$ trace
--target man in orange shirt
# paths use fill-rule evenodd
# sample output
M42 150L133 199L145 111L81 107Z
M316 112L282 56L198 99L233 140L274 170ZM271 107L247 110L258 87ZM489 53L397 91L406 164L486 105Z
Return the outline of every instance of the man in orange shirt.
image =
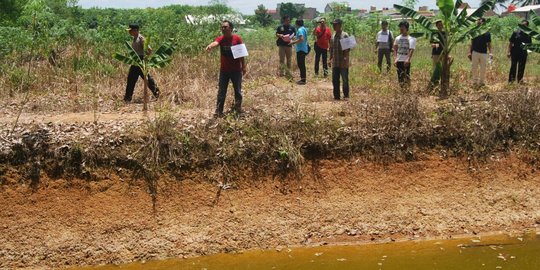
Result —
M316 53L315 60L315 75L318 76L319 74L319 64L322 55L323 69L323 73L326 78L328 74L328 59L327 61L328 56L329 42L332 36L330 28L326 26L326 18L321 18L318 23L319 24L313 32L313 33L316 38L316 40L314 48Z

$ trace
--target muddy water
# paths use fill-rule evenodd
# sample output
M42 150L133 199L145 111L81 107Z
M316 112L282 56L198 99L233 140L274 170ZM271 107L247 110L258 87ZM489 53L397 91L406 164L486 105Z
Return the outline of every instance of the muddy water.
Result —
M128 265L95 267L84 269L105 270L136 270L143 269L148 270L183 269L189 270L214 269L251 269L255 270L264 269L299 269L303 270L332 269L362 269L409 270L458 269L462 270L491 269L504 269L535 270L540 269L540 236L535 234L516 236L497 236L438 241L418 241L382 244L351 246L329 246L313 248L302 248L284 249L279 252L275 251L252 251L241 254L225 254L182 260L171 260L132 264Z

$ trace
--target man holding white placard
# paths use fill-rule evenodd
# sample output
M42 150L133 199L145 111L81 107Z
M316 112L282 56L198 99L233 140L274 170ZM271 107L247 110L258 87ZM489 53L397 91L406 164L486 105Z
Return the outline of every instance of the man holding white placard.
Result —
M388 23L386 20L381 22L381 26L382 30L377 33L376 52L378 56L378 60L377 64L380 72L382 70L382 66L383 58L386 58L387 68L387 72L389 72L391 67L391 55L393 44L394 37L392 32L388 28Z
M341 19L337 19L333 21L334 34L332 37L330 44L330 59L329 64L332 69L333 95L335 100L341 100L340 81L340 76L343 83L343 94L345 99L349 99L349 68L350 64L349 60L350 48L355 46L356 43L352 41L348 42L341 42L350 37L347 33L342 31L342 25L343 23Z
M229 82L230 80L233 85L235 96L235 101L233 109L233 112L237 114L241 112L242 99L242 93L241 88L243 75L245 75L247 71L247 67L243 57L247 55L247 50L243 44L242 39L237 35L232 34L233 30L233 25L230 21L224 20L221 26L222 36L220 36L213 42L206 47L206 51L210 51L215 47L220 46L221 60L221 65L219 77L219 88L217 98L217 105L214 117L223 117L224 106Z
M276 30L276 38L277 36L276 44L279 49L279 60L280 58L279 75L282 76L287 76L288 78L292 78L291 69L292 49L292 45L289 44L294 37L296 32L296 28L290 24L290 17L287 15L285 15L282 20L282 24Z

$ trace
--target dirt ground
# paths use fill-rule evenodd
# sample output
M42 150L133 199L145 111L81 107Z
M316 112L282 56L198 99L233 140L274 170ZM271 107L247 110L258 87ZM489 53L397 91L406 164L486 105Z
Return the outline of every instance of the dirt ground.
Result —
M516 157L497 157L480 167L470 168L465 160L439 158L435 155L428 155L418 161L384 166L359 160L323 161L306 165L302 178L285 180L268 177L238 181L229 189L223 190L217 201L217 186L196 175L181 181L165 178L161 179L155 210L144 184L118 173L104 173L100 181L44 179L36 191L17 183L19 173L8 171L5 183L0 187L0 269L46 269L85 265L116 264L146 260L204 255L222 252L235 252L248 249L279 249L289 246L318 245L349 242L389 241L427 237L447 238L456 235L500 231L514 231L538 227L540 222L540 173Z

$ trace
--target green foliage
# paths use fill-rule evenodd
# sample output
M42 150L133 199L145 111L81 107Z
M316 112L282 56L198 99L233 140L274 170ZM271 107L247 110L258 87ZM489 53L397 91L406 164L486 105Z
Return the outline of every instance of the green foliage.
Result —
M521 30L530 35L534 43L534 40L540 41L540 16L535 13L535 12L531 10L529 14L529 27L520 24L519 26ZM540 44L538 43L535 43L525 46L526 49L533 51L533 52L540 53Z
M462 0L458 0L454 3L450 0L438 0L437 4L441 12L444 31L447 35L441 35L443 39L438 41L445 47L441 55L442 67L440 73L443 79L441 86L441 96L446 97L449 90L450 64L448 58L455 46L467 40L483 34L488 31L489 24L483 24L481 25L474 23L495 5L494 1L486 1L475 11L469 15L466 7L458 14L458 7L462 5ZM399 5L393 5L397 10L406 17L410 17L422 27L423 27L425 36L432 36L439 32L432 21L411 8ZM432 82L437 81L438 76L436 76L439 71L435 68L432 78ZM415 36L423 36L422 34L412 34Z
M265 27L270 25L273 21L272 17L268 14L267 9L264 5L260 4L262 5L258 5L257 9L255 11L255 19L261 26Z
M281 3L280 9L279 13L280 11L281 16L283 16L287 15L291 17L291 19L296 18L301 18L305 12L305 8L301 7L300 5L289 2L285 3Z

